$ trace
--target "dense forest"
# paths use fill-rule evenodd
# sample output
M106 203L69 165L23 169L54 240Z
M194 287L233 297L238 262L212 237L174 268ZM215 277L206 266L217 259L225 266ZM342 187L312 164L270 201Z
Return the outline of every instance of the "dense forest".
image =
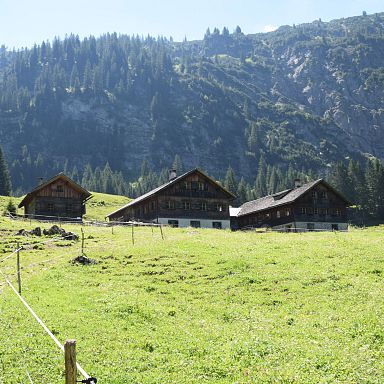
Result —
M47 178L62 170L91 190L136 196L166 180L167 170L174 165L179 171L199 167L221 181L239 196L238 202L291 186L293 177L308 179L324 177L334 181L341 190L373 212L373 204L363 204L360 196L369 193L351 189L346 178L340 184L334 171L344 169L349 179L370 180L373 168L380 175L381 164L378 159L384 159L384 64L384 14L364 15L325 23L319 20L307 24L280 27L277 31L265 34L245 35L238 26L232 33L227 28L207 30L203 40L175 42L171 39L110 34L82 39L74 35L43 42L31 48L9 51L4 45L0 47L0 141L11 177L13 193L20 195L35 186L40 178Z

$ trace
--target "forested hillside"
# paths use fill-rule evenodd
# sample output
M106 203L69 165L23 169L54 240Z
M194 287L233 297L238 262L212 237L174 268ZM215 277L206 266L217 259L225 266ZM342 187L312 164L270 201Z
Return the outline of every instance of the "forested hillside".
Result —
M223 179L230 165L237 178L256 187L257 174L261 171L277 179L269 190L280 187L293 172L305 174L326 175L334 163L351 159L362 161L364 157L384 158L384 13L325 22L319 20L305 25L280 27L277 31L265 34L244 35L239 27L231 34L228 29L207 31L203 40L177 43L162 37L158 38L107 34L97 38L91 36L82 40L73 35L17 51L9 51L3 45L0 50L0 141L12 178L13 191L21 193L35 185L39 177L48 177L63 169L77 180L100 180L100 174L104 171L112 175L116 185L143 175L149 180L145 187L159 182L153 172L159 174L175 162L187 169L199 166L215 177Z

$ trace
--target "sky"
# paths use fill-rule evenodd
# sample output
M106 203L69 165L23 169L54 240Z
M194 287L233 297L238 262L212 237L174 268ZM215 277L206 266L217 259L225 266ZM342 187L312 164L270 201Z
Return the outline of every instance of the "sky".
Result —
M216 27L222 30L225 25L231 32L239 25L244 33L248 34L271 31L282 25L289 25L310 22L320 18L324 21L345 17L361 15L364 10L369 14L373 13L384 12L384 0L217 0L78 0L0 0L0 45L5 45L8 49L26 47L31 47L35 43L39 44L44 40L51 40L56 36L62 38L71 33L78 34L81 38L91 35L98 36L105 33L131 34L172 37L176 41L202 39L208 27L212 30Z

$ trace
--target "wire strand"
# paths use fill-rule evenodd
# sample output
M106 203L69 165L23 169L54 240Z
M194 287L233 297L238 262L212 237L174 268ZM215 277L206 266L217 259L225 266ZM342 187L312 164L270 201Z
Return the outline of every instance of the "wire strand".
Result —
M9 255L1 260L0 261L0 262L4 262L5 261L11 257L16 253L22 249L21 247L19 248L14 251Z
M7 283L11 288L24 305L26 307L36 320L43 328L46 332L60 349L64 354L64 347L59 341L53 334L45 324L38 316L24 299L17 291L10 281L6 277L0 269L0 273ZM79 363L76 363L77 368L82 375L87 379L91 377L86 373L86 372L80 365Z

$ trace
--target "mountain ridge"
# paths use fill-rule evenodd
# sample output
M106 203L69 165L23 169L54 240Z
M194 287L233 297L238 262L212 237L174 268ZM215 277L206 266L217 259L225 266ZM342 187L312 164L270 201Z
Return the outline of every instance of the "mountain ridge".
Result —
M88 163L94 168L109 163L112 169L122 172L128 180L138 177L141 164L146 159L157 173L170 166L176 155L180 156L185 168L200 167L221 178L229 166L249 180L255 177L261 154L267 163L285 169L290 165L299 170L304 169L326 174L332 163L347 158L361 159L370 155L384 159L384 64L384 13L335 20L325 23L320 20L296 26L282 26L273 33L244 35L239 28L231 35L228 30L207 32L203 40L175 43L164 38L137 38L113 33L81 40L72 34L63 41L58 39L19 52L9 52L3 47L0 51L0 140L9 161L14 185L25 189L35 182L36 175L64 169L63 164L83 170Z

